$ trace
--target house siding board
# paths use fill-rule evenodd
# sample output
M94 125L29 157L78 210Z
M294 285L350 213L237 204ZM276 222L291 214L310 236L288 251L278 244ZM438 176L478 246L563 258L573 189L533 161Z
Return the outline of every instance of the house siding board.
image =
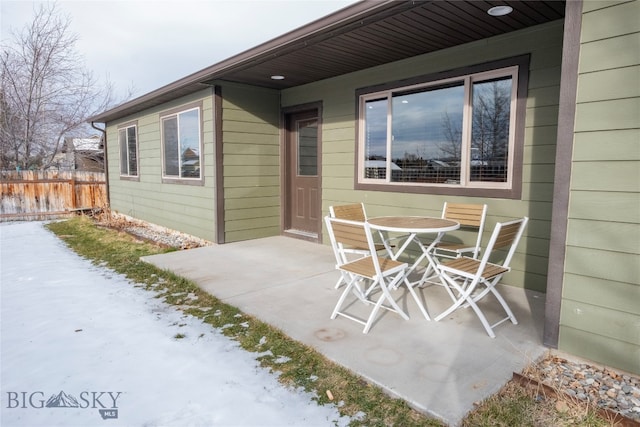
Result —
M640 287L632 284L604 279L568 274L566 278L563 290L563 298L573 301L575 303L583 303L601 307L605 309L620 311L637 315L640 315L640 309L638 303L640 296Z
M608 191L624 193L637 193L640 189L640 170L638 166L638 161L592 161L590 162L574 162L573 167L573 174L571 187L573 191Z
M235 232L241 232L250 230L273 229L279 229L279 215L276 216L257 218L254 216L253 218L239 219L227 222L227 227L226 232L232 233Z
M222 83L222 119L225 211L224 216L225 242L252 239L279 234L280 213L279 104L279 95L277 91L234 84Z
M599 102L593 102L577 104L575 130L578 132L584 132L606 130L613 130L634 129L638 129L638 117L640 117L640 97L636 97L616 100L606 100ZM638 79L630 81L620 82L620 84L632 85L638 83Z
M574 161L612 160L636 161L640 160L640 129L630 129L626 130L602 131L575 134L575 146L581 148L574 154Z
M243 192L243 197L231 198L226 201L229 209L237 210L248 209L256 210L265 207L272 207L274 206L279 207L279 203L275 203L276 198L271 196L260 197L261 193L255 192L245 196L246 192ZM246 214L238 214L238 218L247 219ZM266 188L266 193L268 194L273 193L273 189Z
M225 176L225 188L246 188L250 191L256 188L279 186L279 176L275 175L269 176L263 176L258 174L254 175L249 175L247 173L236 176L231 175L229 176Z
M530 88L526 105L527 109L552 106L558 107L559 88L555 85L551 86L538 88Z
M584 74L579 77L578 84L582 89L578 94L577 102L582 103L606 100L612 100L628 98L637 98L640 94L640 66L631 66L633 67L618 68L610 70L606 70ZM627 82L627 84L621 84L621 82Z
M531 201L540 201L545 202L553 198L553 183L530 183L523 191L522 198Z
M605 335L600 335L588 333L581 329L575 329L561 325L560 330L560 339L563 344L562 350L594 361L600 361L608 366L613 366L636 374L640 373L640 346L611 338Z
M549 126L542 126L525 128L525 147L533 147L543 145L553 145L555 148L555 144L557 133L557 125L551 125Z
M609 2L596 2L588 1L589 5L584 8L583 25L589 30L582 33L582 43L586 43L632 33L638 32L638 18L640 15L640 2L636 1L621 2L616 4L613 1Z
M594 305L567 300L563 305L561 317L563 325L568 328L582 330L586 330L593 334L604 336L630 344L635 345L640 345L640 329L637 328L637 324L640 323L640 317L639 313L631 313L618 310L610 310L602 307L598 304Z
M553 106L547 106L529 109L527 109L526 116L525 126L526 128L546 126L553 126L557 125L558 111L558 106L557 104Z
M248 240L264 238L269 237L280 234L280 228L279 224L275 227L267 227L261 226L255 229L242 230L238 231L225 231L225 237L229 242Z
M590 0L585 2L582 8L583 13L586 14L589 12L596 11L601 9L605 9L611 7L616 7L622 4L629 3L631 0Z
M247 133L234 132L227 132L225 140L226 144L223 148L223 152L226 154L261 154L259 155L268 154L273 155L274 152L278 152L277 147L273 147L273 134L251 134L251 144L246 144L247 137ZM267 150L259 153L249 150Z
M279 206L263 206L254 208L246 209L237 209L235 213L236 221L240 221L249 219L253 219L257 216L264 218L267 217L274 218L278 218L279 214Z
M271 187L265 187L249 189L244 188L230 189L226 192L226 194L229 200L240 199L246 197L254 198L257 197L272 197L280 195L280 186L273 186ZM278 203L276 206L280 204Z
M229 121L223 111L223 125L222 130L224 134L228 134L237 133L242 142L239 143L247 143L247 138L253 135L278 135L278 130L277 125L260 122L256 123L245 121Z
M254 160L247 160L246 164L242 165L225 166L225 181L229 180L231 184L231 178L243 177L244 178L255 178L260 180L260 182L266 182L263 180L274 178L279 180L279 164L271 159L271 161L267 161L266 164L262 164Z
M640 255L640 224L636 223L630 223L598 220L571 219L569 226L567 245L585 248L597 249L631 254ZM640 264L637 269L640 276ZM591 231L587 234L585 230Z
M138 128L139 156L139 180L133 181L120 179L119 161L109 161L109 180L111 209L159 225L196 236L214 242L215 219L214 214L215 208L211 196L214 192L213 170L212 110L213 106L211 91L207 89L138 114L107 124L108 151L110 159L119 159L119 153L117 128L121 124L136 120ZM194 102L202 102L203 150L204 185L162 184L162 165L159 116L161 112Z
M555 169L555 164L536 164L534 165L527 165L523 167L523 181L531 183L553 183L554 179Z
M274 153L267 152L262 154L257 150L247 150L247 153L240 155L232 155L230 154L226 156L226 165L230 168L236 167L257 166L259 165L264 166L279 166L279 156L272 154ZM273 151L272 147L269 151Z
M639 64L640 50L640 33L634 33L621 36L587 43L582 45L581 50L580 72L584 73L633 66Z
M558 62L546 68L534 69L530 68L529 81L529 87L533 89L546 88L553 86L557 88L560 84L561 76L561 68ZM539 55L543 55L542 51Z
M566 259L565 274L572 274L625 283L640 287L640 264L638 255L630 253L614 252L606 250L569 246L568 245Z
M531 165L551 165L555 164L556 147L554 144L550 144L544 145L541 144L537 145L529 145L524 147L524 158L531 158Z
M572 194L572 205L571 218L576 221L586 220L603 221L607 224L612 223L626 223L637 225L638 219L640 215L639 209L640 203L640 193L632 193L620 194L619 192L601 191L574 191Z

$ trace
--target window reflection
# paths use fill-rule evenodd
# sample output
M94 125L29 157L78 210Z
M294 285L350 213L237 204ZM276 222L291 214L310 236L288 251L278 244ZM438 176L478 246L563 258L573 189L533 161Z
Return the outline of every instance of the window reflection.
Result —
M460 181L460 156L462 140L461 134L464 102L464 87L461 82L453 86L418 92L393 95L392 101L392 160L400 169L392 173L391 182L405 181L433 183L451 183Z
M365 106L365 178L382 179L386 178L387 140L387 98L382 99L366 101Z
M473 88L473 108L471 154L471 168L470 181L506 182L507 178L510 117L511 113L511 96L512 78L504 78L474 83Z
M511 154L509 149L513 136L511 131L514 119L515 85L518 68L514 66L411 87L394 89L361 96L361 104L363 121L361 136L363 155L359 159L363 179L380 180L386 183L409 183L430 185L471 186L478 183L487 183L482 186L492 187L492 183L509 184Z

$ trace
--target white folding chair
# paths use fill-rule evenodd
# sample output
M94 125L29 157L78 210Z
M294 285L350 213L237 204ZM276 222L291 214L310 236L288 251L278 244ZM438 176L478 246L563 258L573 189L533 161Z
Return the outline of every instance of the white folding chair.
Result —
M360 222L364 223L367 219L365 208L363 203L356 203L352 204L329 206L329 213L331 217L341 219ZM344 255L348 254L365 255L369 254L370 250L368 246L361 246L353 245L345 246L340 244ZM336 289L348 282L345 272L341 272L341 276L336 283L335 287ZM375 246L376 251L384 250L385 248L383 244L377 244Z
M461 257L437 265L438 273L443 285L447 287L457 295L455 302L434 320L439 321L461 307L470 306L479 318L489 336L496 338L492 328L510 319L513 324L517 324L517 320L505 300L495 287L510 269L510 263L520 239L528 222L528 217L524 218L508 222L496 224L495 228L482 258ZM494 295L508 316L491 325L477 303L488 294ZM496 251L506 249L506 255L501 263L495 263L488 261ZM480 290L481 285L484 289Z
M447 235L431 249L431 254L436 260L440 258L458 258L466 254L477 259L481 249L481 244L487 211L487 204L473 204L451 203L445 202L443 208L441 218L457 221L460 224L462 232L468 234L471 229L475 234L475 240L472 244L471 241L453 242L451 237L466 237L457 232L451 233ZM424 272L421 281L422 283L429 282L433 283L435 277L431 276L434 272L430 267ZM424 242L420 241L421 249L425 250L433 242Z
M457 258L468 253L472 258L477 258L480 251L482 237L487 211L487 204L469 204L451 203L445 202L443 207L442 218L453 220L459 222L461 226L461 230L472 230L476 233L475 238L475 242L446 242L447 235L444 240L439 242L434 249L434 254L439 257L452 258Z
M336 268L345 273L344 277L347 281L347 285L340 297L331 315L331 319L335 319L339 315L364 325L363 333L368 333L380 308L386 309L397 313L406 320L409 320L407 314L403 312L391 295L390 290L396 288L399 283L405 279L405 274L408 264L377 255L371 229L368 223L334 218L326 215L325 220L337 262ZM349 295L354 295L362 303L373 306L368 318L364 320L343 310L343 305ZM347 260L344 251L344 247L369 247L369 254L361 254L360 258L351 261ZM377 302L370 300L368 296L379 290L380 292ZM360 287L363 283L367 283L367 288ZM390 305L384 305L385 301Z

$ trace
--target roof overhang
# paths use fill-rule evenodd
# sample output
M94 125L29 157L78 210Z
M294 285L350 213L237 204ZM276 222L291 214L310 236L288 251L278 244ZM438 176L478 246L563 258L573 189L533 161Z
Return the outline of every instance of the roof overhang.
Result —
M446 1L442 0L420 1L394 0L376 1L364 0L197 72L156 90L90 118L89 121L107 123L211 86L216 81L228 81L275 89L285 89L444 49L564 18L565 1L519 0L493 1ZM487 12L492 6L509 5L514 11L506 16L491 16ZM280 80L270 79L274 74L286 77Z

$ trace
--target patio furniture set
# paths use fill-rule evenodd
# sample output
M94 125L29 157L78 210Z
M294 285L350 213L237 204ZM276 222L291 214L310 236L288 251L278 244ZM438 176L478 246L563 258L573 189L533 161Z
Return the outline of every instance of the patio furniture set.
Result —
M441 217L415 216L388 216L368 218L363 203L331 206L325 220L336 259L336 268L341 273L335 288L345 287L330 317L342 316L364 325L363 334L369 332L381 308L397 313L407 321L408 316L393 297L392 292L403 286L407 288L426 320L432 320L415 289L435 284L445 287L452 304L433 319L439 321L459 309L471 307L490 337L495 338L494 328L507 320L517 325L516 318L496 286L510 269L510 263L528 221L527 217L496 224L486 247L481 249L482 236L487 213L487 204L454 204L445 202ZM492 294L504 309L506 317L490 325L478 302ZM471 243L443 239L447 233L460 229L472 229L476 240ZM366 319L356 316L351 310L353 297L371 308Z

